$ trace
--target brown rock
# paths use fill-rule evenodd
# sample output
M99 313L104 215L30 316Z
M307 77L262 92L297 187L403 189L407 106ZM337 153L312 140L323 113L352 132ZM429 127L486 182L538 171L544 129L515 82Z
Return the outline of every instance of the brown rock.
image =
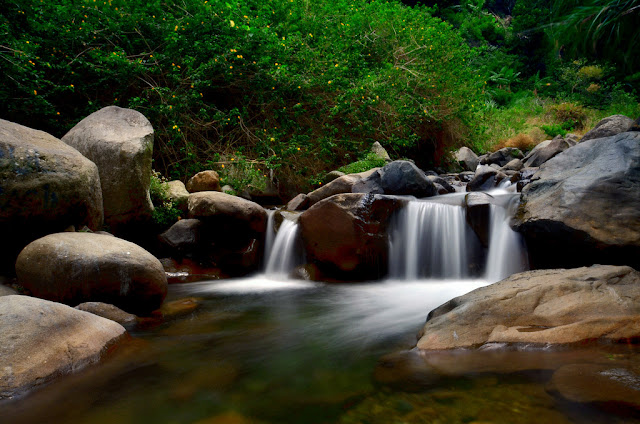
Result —
M529 271L514 275L500 282L473 291L463 296L455 298L430 312L417 345L418 349L431 350L479 346L486 343L516 343L563 344L602 339L616 342L640 338L640 273L629 267L603 266L593 266L578 269Z
M221 187L220 182L219 174L215 171L211 170L207 170L198 173L189 180L186 185L186 190L191 193L206 191L222 191Z
M116 322L125 327L133 327L137 322L137 317L122 310L113 305L100 302L85 302L76 306L75 309L91 313Z
M97 362L110 346L122 339L127 332L120 324L89 313L77 310L65 305L26 296L0 296L0 399L11 398L46 383L59 376L80 370L90 364Z
M267 214L264 208L253 202L234 196L219 192L208 191L191 194L188 201L190 218L203 219L218 218L222 217L245 222L253 231L262 233L266 230Z
M318 203L299 216L299 221L303 240L309 261L316 264L322 272L334 278L363 279L379 278L387 273L388 240L386 231L391 214L401 204L398 199L387 196L350 193L335 195Z
M129 312L144 314L160 307L167 292L167 282L163 267L157 259L144 249L130 242L114 237L88 233L59 233L46 236L31 243L21 252L16 263L16 271L19 282L35 296L72 305L90 301L97 301L113 304Z

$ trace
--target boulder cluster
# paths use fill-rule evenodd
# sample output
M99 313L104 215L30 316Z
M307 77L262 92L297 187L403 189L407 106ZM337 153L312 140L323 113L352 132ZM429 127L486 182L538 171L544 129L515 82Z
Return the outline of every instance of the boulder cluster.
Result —
M140 236L149 230L154 207L149 195L154 131L147 118L135 111L112 106L99 110L81 121L62 138L0 119L0 228L5 236L0 257L0 275L15 276L13 289L0 283L0 399L13 397L63 374L97 361L112 346L125 338L126 329L136 325L141 316L169 316L161 310L169 283L238 276L261 270L269 214L260 204L228 193L215 170L202 171L185 184L178 180L165 183L167 198L180 209L182 218L156 236ZM405 205L409 197L422 198L464 191L467 221L485 246L488 240L487 222L492 196L481 191L512 185L522 192L520 206L511 225L527 239L531 263L537 268L588 266L598 262L612 265L563 271L531 271L453 300L432 312L417 347L422 350L465 348L495 343L574 343L584 339L633 340L640 335L637 318L638 259L640 255L640 132L627 132L633 122L627 117L608 117L580 140L576 136L558 137L539 144L528 153L509 147L479 157L466 147L453 155L464 171L456 173L425 172L409 160L392 161L378 142L371 151L387 162L385 166L356 174L331 173L319 189L293 197L284 209L297 214L307 263L295 271L295 276L326 281L350 281L380 279L388 273L388 229L394 212Z

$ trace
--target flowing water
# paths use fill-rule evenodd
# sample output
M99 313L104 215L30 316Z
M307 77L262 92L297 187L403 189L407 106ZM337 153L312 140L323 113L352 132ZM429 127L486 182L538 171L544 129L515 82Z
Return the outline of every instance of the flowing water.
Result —
M171 285L168 300L196 297L201 305L196 311L164 321L149 321L132 332L132 339L102 363L61 379L21 399L0 404L0 423L197 423L201 424L284 423L381 423L605 423L630 422L634 412L614 413L587 405L563 401L546 389L554 363L566 363L569 352L532 351L528 360L545 366L523 366L522 371L460 372L424 387L411 387L412 375L402 368L390 372L396 384L378 384L386 370L377 365L380 356L412 347L429 311L452 298L495 281L513 270L525 267L519 239L507 231L510 200L508 194L491 209L492 234L489 249L481 249L465 222L458 195L439 202L412 201L398 216L390 235L390 280L361 284L329 284L289 280L284 276L303 259L295 217L285 217L277 231L268 236L264 274L250 278ZM638 355L631 347L621 352L610 347L569 358L578 361L588 357L609 360ZM469 351L467 355L486 365L488 358ZM509 364L523 357L516 351ZM463 364L459 357L452 364ZM270 218L269 231L275 226Z

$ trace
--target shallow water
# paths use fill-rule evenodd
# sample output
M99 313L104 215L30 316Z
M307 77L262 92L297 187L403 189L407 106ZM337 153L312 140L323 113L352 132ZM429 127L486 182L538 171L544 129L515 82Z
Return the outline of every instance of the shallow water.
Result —
M482 281L390 281L377 283L332 285L255 277L248 279L185 284L170 286L170 299L200 297L201 307L188 315L132 332L132 340L102 363L72 376L65 377L22 399L0 405L0 422L15 423L312 423L415 423L492 422L496 423L535 422L630 422L628 411L619 417L613 412L559 400L545 389L550 372L462 372L417 389L401 382L388 386L375 383L373 377L378 359L387 353L412 347L429 311L447 300L486 284ZM608 353L599 351L592 354L603 357Z

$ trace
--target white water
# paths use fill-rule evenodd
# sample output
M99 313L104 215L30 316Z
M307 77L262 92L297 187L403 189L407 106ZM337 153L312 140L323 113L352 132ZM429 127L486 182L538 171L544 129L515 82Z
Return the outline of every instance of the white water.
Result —
M408 205L395 216L394 229L390 235L389 269L390 277L395 279L412 280L428 277L457 279L469 276L469 260L467 249L469 237L469 228L465 220L465 211L461 206L439 203L420 201L410 201Z
M274 211L270 211L269 215L267 233L265 245L265 272L267 276L275 278L282 278L286 279L289 273L297 266L303 262L303 256L297 220L297 216L289 214L283 216L283 220L277 232L275 232L274 217Z
M520 235L509 227L509 223L517 195L509 187L495 190L489 193L491 197L489 230L490 234L488 252L483 252L475 235L465 219L464 194L447 195L425 200L411 200L406 207L397 213L391 227L389 242L389 269L391 279L412 280L428 278L466 279L481 275L489 282L496 282L512 274L528 269L524 244Z
M520 234L511 229L509 223L512 213L513 202L510 202L503 207L495 205L490 205L491 216L489 250L486 264L486 279L490 281L499 281L511 275L528 269L528 262L523 240Z

